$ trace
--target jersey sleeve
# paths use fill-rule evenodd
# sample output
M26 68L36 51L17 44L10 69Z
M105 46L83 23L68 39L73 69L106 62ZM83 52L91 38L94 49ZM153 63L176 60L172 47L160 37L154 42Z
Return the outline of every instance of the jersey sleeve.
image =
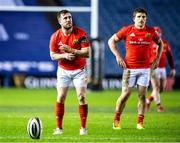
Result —
M58 51L58 47L56 43L56 36L57 35L53 34L50 39L49 47L51 52L57 52Z
M90 41L86 33L84 32L83 31L79 38L79 40L81 48L85 48L90 46Z
M171 69L175 69L174 61L173 58L170 46L168 42L163 40L164 44L165 42L166 48L166 56L168 60L168 62L170 66Z
M155 30L153 29L154 34L153 39L153 41L157 44L160 42L161 38Z
M126 27L122 27L116 34L119 40L124 39L125 39L127 28Z

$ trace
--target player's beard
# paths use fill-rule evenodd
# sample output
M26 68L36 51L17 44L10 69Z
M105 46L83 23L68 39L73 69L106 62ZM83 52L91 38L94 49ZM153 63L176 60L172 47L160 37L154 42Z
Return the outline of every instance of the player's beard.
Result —
M67 31L73 27L71 26L69 27L65 27L63 28L67 30Z
M72 28L73 25L74 24L70 23L66 25L65 24L64 29L68 30Z

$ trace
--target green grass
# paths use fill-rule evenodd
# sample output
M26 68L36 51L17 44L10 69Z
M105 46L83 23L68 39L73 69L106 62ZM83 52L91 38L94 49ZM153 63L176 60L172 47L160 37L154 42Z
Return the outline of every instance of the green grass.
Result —
M73 89L69 91L65 107L64 126L63 124L64 134L55 136L52 134L55 127L55 118L54 107L56 99L56 89L35 89L31 90L25 89L4 89L0 88L0 142L180 142L180 91L166 92L162 93L161 100L166 109L166 113L157 113L155 105L153 102L150 112L146 113L144 122L146 130L136 130L137 102L137 96L135 90L128 101L121 119L122 130L112 130L112 124L116 100L120 93L120 90L111 90L99 92L89 92L87 96L89 107L88 122L87 120L88 135L84 136L79 135L79 124L78 103ZM40 140L32 140L28 135L26 129L28 118L36 116L41 118L43 125L43 132Z

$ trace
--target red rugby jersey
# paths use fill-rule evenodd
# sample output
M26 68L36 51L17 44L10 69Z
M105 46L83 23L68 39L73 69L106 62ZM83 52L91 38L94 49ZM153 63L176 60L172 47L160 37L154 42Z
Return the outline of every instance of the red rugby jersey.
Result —
M168 60L168 62L169 64L171 69L175 69L174 61L173 58L170 46L168 42L164 39L161 41L163 41L163 45L164 45L162 53L158 66L160 68L165 68L166 66L166 56ZM151 53L151 62L153 62L153 61L156 56L158 45L157 45L154 43L152 43L152 47L150 48L152 48Z
M73 29L72 33L70 35L66 36L63 34L61 29L57 30L56 32L52 34L50 41L50 46L49 44L50 50L50 51L58 53L65 53L59 49L59 45L61 44L65 44L70 46L72 48L80 50L82 48L84 48L89 47L90 43L85 32L85 31L78 27L74 26ZM59 66L64 69L69 70L74 70L83 68L86 64L86 59L82 57L76 57L74 60L70 61L65 59L63 60L58 60L58 66Z
M143 29L138 29L133 25L128 25L130 26L126 26L120 29L116 34L119 39L120 40L124 39L125 41L125 45L126 51L125 60L127 67L128 68L132 69L143 68L149 68L150 66L150 49L151 51L149 44L150 46L151 41L156 41L154 42L158 43L160 42L160 38L155 31L153 27L150 27L146 25Z
M152 41L150 45L151 49L150 54L150 63L151 65L156 57L158 45L154 42Z

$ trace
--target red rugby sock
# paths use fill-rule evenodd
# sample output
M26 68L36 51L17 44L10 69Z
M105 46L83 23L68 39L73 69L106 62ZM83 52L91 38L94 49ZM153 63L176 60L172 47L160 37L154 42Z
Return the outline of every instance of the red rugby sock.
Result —
M153 96L149 96L148 98L149 102L152 102L154 100Z
M86 104L84 105L79 105L79 109L80 119L81 126L82 128L86 128L86 123L88 112L88 105Z
M64 104L63 103L59 103L57 102L55 107L56 117L56 124L57 128L58 128L62 129L62 125L64 113Z
M115 112L114 117L114 125L117 126L118 126L118 125L120 121L120 112Z
M144 115L140 114L138 114L137 121L137 123L143 123Z

